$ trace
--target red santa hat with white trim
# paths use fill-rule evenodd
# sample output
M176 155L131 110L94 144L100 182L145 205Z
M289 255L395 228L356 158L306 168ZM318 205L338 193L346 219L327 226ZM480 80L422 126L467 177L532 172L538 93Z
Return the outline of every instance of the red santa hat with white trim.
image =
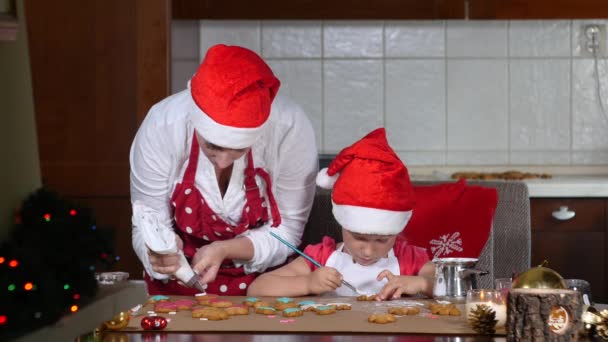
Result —
M237 149L250 147L260 135L270 115L271 106L280 86L280 82L266 63L255 52L242 47L219 44L211 47L190 83L191 94L193 101L189 115L191 122L196 130L205 140L222 147Z
M352 145L342 150L327 168L322 169L317 176L317 184L321 187L328 189L333 189L332 194L333 215L343 228L353 232L365 234L391 235L399 234L409 222L415 202L413 189L406 166L402 162L389 145L384 127L373 131L363 138Z

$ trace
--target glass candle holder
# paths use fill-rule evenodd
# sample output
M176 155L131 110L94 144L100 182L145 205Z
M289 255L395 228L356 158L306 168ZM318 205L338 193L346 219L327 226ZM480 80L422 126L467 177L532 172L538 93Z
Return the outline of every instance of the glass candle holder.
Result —
M507 295L509 291L512 287L512 279L510 278L496 278L495 281L495 289L500 291L506 299Z
M474 289L469 291L468 289L466 298L465 307L466 318L468 319L471 312L476 309L476 306L482 304L486 305L495 311L495 317L497 321L496 327L504 327L506 323L507 307L506 298L500 290L490 289Z

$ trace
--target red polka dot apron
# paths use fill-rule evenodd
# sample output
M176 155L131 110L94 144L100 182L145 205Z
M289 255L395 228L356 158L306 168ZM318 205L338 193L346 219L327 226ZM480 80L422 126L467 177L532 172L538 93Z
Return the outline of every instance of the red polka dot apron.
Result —
M280 214L271 190L271 181L267 172L261 168L254 168L251 150L247 154L247 165L244 172L244 188L246 199L239 224L233 225L226 222L209 207L204 197L195 185L195 178L200 150L196 137L194 135L188 164L182 182L177 184L171 199L174 210L176 232L184 242L184 253L189 262L199 248L214 241L231 239L249 229L254 229L263 225L272 217L272 227L278 226L281 222ZM246 295L247 288L258 274L246 274L241 266L237 268L231 260L224 260L215 280L207 285L206 292L215 294L241 296ZM149 295L161 294L168 295L194 295L200 291L187 287L175 280L153 280L145 273L144 278L147 284ZM267 197L270 204L270 216L267 203L261 195L255 180L256 175L261 177L265 181Z

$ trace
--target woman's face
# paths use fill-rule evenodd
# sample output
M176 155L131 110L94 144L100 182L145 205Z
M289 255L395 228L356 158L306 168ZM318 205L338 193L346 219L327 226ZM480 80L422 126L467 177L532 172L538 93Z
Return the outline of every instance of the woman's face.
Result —
M217 169L221 170L225 169L233 164L235 160L240 158L249 151L249 148L241 149L231 149L222 147L208 142L197 133L196 135L201 149L205 155Z
M350 254L355 262L364 266L373 264L382 258L387 257L388 253L393 246L397 235L387 235L365 234L355 233L343 228L342 232L345 250L349 254Z

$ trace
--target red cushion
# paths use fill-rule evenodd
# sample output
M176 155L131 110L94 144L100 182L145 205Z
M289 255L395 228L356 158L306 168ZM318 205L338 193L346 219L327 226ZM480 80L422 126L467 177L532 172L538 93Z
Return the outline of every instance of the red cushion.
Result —
M401 234L410 244L426 248L430 258L449 257L468 257L477 258L481 252L489 236L493 218L498 202L498 195L496 189L487 187L467 185L464 179L454 183L449 183L427 186L414 186L414 191L416 203L411 220Z

